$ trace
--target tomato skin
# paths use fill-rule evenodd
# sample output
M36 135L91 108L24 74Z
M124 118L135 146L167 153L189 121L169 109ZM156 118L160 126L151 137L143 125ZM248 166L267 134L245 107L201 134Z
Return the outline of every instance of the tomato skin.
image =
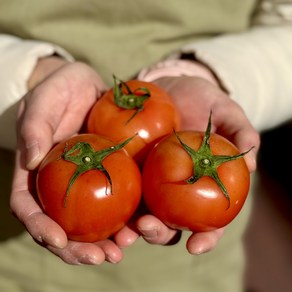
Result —
M180 116L170 97L167 92L153 83L136 80L130 80L124 83L133 91L143 87L148 89L151 95L144 103L144 109L131 119L136 110L134 109L123 109L116 105L114 101L114 92L113 87L109 90L98 100L89 113L86 125L86 131L89 133L94 133L107 136L112 140L119 143L126 138L138 133L138 136L124 147L133 158L141 165L144 161L148 153L159 139L175 130L179 130L180 124Z
M154 215L171 228L196 232L210 231L224 226L231 222L237 215L243 206L249 191L250 181L250 175L246 164L243 158L223 163L217 169L219 177L226 188L230 198L230 206L226 198L214 179L204 175L193 184L189 184L184 181L193 175L193 163L191 158L188 154L181 146L176 136L172 134L161 140L151 151L145 162L142 179L143 185L143 196L146 204L150 211ZM223 137L217 134L211 134L210 139L210 147L213 155L234 155L239 154L238 149L229 141ZM180 138L189 146L198 151L205 133L192 131L183 131L178 133Z
M106 239L123 227L134 213L141 199L141 176L140 171L135 161L128 154L124 149L119 150L106 157L103 161L103 165L110 176L112 183L112 187L104 174L98 170L90 170L81 174L75 181L72 186L65 201L66 193L70 179L76 170L77 165L62 158L61 157L67 144L69 149L78 142L88 142L93 147L95 151L109 147L116 144L103 137L91 134L80 134L60 143L53 148L42 162L38 170L36 183L38 196L45 213L60 225L66 233L69 239L78 241L93 242Z

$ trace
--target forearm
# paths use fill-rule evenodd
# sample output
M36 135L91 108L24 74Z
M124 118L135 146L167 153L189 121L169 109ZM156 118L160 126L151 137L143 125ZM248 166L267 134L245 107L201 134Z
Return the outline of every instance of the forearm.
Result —
M27 90L31 90L32 89L45 79L51 74L59 68L67 63L68 63L68 61L58 56L47 56L49 57L44 57L39 59L27 82Z
M182 50L186 52L193 52L199 61L208 65L216 75L222 85L233 99L237 101L243 108L253 125L260 131L276 126L288 120L292 117L292 86L291 82L292 70L292 49L291 45L292 39L292 26L277 27L260 27L252 29L247 32L235 35L222 36L208 41L204 41L189 45Z
M140 72L138 78L148 81L152 81L163 76L180 76L184 75L201 77L215 83L228 93L230 97L239 103L256 129L260 131L276 126L288 120L292 117L292 86L291 82L292 68L292 48L290 44L292 41L292 26L279 26L277 27L262 27L254 28L249 31L238 34L221 36L211 39L189 44L176 53L172 55L166 60ZM184 68L186 60L179 60L182 53L193 54L195 59L187 63L193 62L193 65L188 65Z
M0 102L0 147L11 149L15 149L16 139L16 133L12 130L16 128L16 111L18 102L25 93L41 78L40 71L35 71L38 74L32 75L37 66L39 60L56 54L69 61L74 59L69 54L60 48L51 44L34 41L27 41L11 36L0 34L0 64L1 68L0 73L0 93L1 97ZM56 61L54 58L54 65L57 65ZM52 68L47 67L47 70L52 70Z

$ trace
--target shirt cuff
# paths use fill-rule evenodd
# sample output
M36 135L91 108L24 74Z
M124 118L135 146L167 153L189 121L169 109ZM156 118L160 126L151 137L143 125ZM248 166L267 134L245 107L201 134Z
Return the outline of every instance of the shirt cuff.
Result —
M159 62L148 68L142 69L139 73L137 78L144 81L149 82L153 82L153 81L163 77L195 76L203 78L209 81L214 84L218 84L217 80L210 70L209 70L204 66L198 63L189 60L173 59L168 59L163 61Z

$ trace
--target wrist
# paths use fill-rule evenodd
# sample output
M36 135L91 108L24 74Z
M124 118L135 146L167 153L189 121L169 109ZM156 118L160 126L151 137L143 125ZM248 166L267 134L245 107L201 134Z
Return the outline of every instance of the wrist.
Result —
M51 74L58 69L69 62L69 61L57 56L47 56L49 57L40 58L37 63L27 83L28 90L31 90L45 79Z
M219 86L219 82L211 70L206 66L202 64L195 61L190 60L172 59L162 61L148 68L141 70L138 75L138 79L144 81L151 82L160 78L165 77L169 77L190 76L203 78L214 84Z

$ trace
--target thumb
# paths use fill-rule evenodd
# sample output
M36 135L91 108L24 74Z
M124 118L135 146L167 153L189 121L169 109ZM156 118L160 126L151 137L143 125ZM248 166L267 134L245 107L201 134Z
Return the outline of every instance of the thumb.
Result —
M25 146L26 158L26 168L30 170L32 170L36 168L44 158L51 148L53 144L52 141L43 141L39 140L35 137L31 137L31 139L27 139L27 143L23 146ZM42 142L44 143L39 143Z
M38 166L45 156L53 146L53 130L51 126L43 120L39 120L36 115L32 115L25 111L25 102L23 99L20 104L19 110L18 129L18 147L23 155L24 163L26 168L30 170L34 169Z

